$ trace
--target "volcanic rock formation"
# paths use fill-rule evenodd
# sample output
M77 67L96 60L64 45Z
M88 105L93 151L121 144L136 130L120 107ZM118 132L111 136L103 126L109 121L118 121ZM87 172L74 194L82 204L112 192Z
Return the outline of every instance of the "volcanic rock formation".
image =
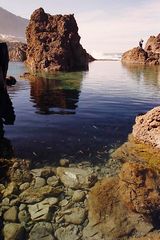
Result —
M122 55L122 61L123 63L136 64L156 65L159 65L160 63L160 33L159 35L155 37L156 36L150 36L150 37L147 42L144 49L143 49L139 47L134 48L126 52Z
M136 47L126 52L122 55L122 62L127 62L135 64L136 63L145 64L146 59L147 61L148 56L147 52L145 52L142 48L138 47Z
M143 115L136 117L136 123L133 127L133 137L139 142L152 145L154 147L160 148L160 107L155 107L144 115Z
M8 49L9 53L9 60L15 62L22 62L26 60L26 53L27 45L25 43L17 42L7 42Z
M26 62L29 68L33 71L65 71L84 70L88 70L88 56L87 52L83 48L80 43L80 37L78 34L78 27L74 15L56 15L52 16L44 12L44 11L41 7L33 12L28 26L26 31L27 45L28 45L27 52L27 60Z

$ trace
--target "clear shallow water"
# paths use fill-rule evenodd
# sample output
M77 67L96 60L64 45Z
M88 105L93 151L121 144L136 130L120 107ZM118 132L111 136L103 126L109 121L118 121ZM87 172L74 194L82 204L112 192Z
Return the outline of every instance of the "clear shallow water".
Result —
M106 160L109 149L115 148L122 144L127 138L128 134L131 130L136 115L140 113L145 112L155 106L160 105L160 68L157 67L129 66L122 65L120 62L98 61L90 64L90 69L88 72L66 73L61 73L44 78L40 77L32 80L23 80L18 77L26 71L23 63L11 63L8 74L16 77L18 81L16 85L8 89L11 98L15 109L16 119L14 126L5 126L5 137L11 141L16 157L27 158L44 163L47 162L54 163L64 156L74 161L89 160L93 162Z

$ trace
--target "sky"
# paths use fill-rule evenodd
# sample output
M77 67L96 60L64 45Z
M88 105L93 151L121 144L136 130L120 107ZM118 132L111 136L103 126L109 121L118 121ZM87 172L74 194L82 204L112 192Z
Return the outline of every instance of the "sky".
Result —
M81 37L81 42L84 48L86 48L88 52L97 57L102 55L102 53L107 52L113 53L116 52L123 52L138 45L138 43L141 38L145 40L145 42L150 35L158 35L160 28L159 24L160 20L160 16L159 12L160 6L160 0L79 0L10 0L0 0L0 6L13 13L21 17L30 18L31 13L36 9L40 7L43 7L45 11L53 15L58 13L65 14L74 13L79 27L79 33Z

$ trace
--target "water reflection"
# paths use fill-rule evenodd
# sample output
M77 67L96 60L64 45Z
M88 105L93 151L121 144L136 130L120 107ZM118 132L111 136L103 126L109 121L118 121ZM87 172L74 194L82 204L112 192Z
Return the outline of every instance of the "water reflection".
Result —
M154 86L158 87L156 86L160 87L160 67L158 66L152 66L138 65L122 63L122 65L127 71L131 78L135 79L138 82L144 81L145 84Z
M77 73L66 73L49 76L39 76L33 77L30 81L30 85L31 91L30 89L31 100L35 103L34 107L38 109L37 113L42 114L75 114L77 106L79 99L81 84L83 76L83 72L79 72Z
M13 149L10 140L6 139L4 136L4 124L7 125L13 125L15 120L15 116L14 109L12 105L12 103L8 94L7 91L1 91L0 94L0 157L7 158L11 158L13 155Z

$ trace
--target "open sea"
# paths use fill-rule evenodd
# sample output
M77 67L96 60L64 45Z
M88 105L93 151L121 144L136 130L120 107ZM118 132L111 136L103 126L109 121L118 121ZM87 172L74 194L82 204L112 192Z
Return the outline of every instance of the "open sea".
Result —
M89 161L94 163L101 162L108 159L108 153L122 144L127 138L132 129L136 115L143 113L160 104L160 67L131 66L124 65L119 61L96 61L89 64L89 71L84 72L62 73L57 73L53 75L43 76L39 76L32 80L28 80L20 79L20 75L27 71L23 63L10 63L8 74L17 78L17 85L7 88L14 107L16 118L14 125L5 125L5 138L9 139L14 150L14 155L19 158L31 159L35 162L55 164L62 158L69 158L72 162Z

